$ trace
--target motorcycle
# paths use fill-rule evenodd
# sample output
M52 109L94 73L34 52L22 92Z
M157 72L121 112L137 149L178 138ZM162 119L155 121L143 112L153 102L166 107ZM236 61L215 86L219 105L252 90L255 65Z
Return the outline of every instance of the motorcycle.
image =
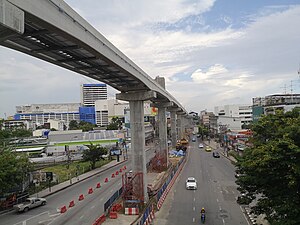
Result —
M201 213L201 222L204 223L205 223L205 213Z

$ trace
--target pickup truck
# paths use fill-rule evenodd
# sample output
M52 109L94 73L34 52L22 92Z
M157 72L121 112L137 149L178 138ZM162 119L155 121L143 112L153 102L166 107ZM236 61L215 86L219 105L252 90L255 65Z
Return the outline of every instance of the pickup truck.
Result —
M33 197L31 198L27 198L25 202L21 204L14 205L14 209L18 212L27 212L28 210L36 207L45 205L47 203L46 199L42 198Z

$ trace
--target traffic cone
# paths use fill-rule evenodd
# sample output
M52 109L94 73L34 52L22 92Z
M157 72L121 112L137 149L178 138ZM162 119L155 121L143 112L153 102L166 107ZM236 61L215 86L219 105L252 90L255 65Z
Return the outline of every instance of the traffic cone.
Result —
M67 210L66 206L62 206L64 207L61 207L60 213L65 213Z
M119 173L117 170L115 174L118 175Z
M122 173L122 168L120 168L119 172Z
M100 188L101 187L100 182L98 182L96 188Z
M89 188L88 193L88 194L92 194L93 192L93 188Z
M109 182L108 181L108 178L105 178L105 183Z
M111 178L114 178L115 176L114 172L111 176Z
M84 195L82 194L80 195L78 200L80 201L84 199Z
M122 168L124 168L125 171L126 169L126 165Z
M75 203L73 199L71 202L70 200L69 207L69 208L75 206Z

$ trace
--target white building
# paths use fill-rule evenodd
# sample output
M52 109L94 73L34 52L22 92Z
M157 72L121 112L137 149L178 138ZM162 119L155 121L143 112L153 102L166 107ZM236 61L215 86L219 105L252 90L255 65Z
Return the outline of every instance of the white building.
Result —
M101 126L107 126L112 118L115 117L124 118L125 116L125 111L129 109L129 103L127 102L120 101L116 99L108 99L104 100L99 100L95 101L96 125ZM152 111L152 107L150 107L150 103L145 101L144 106L144 115L147 116L153 116Z
M14 116L15 121L16 120L27 120L31 121L37 126L43 125L49 121L47 120L55 120L64 121L64 123L68 126L71 120L76 120L74 121L80 122L79 116L79 112L78 110L80 106L80 103L63 103L61 104L34 104L22 106L16 106L16 112L17 112Z
M240 120L241 126L244 124L250 124L248 123L252 122L252 106L250 105L226 105L222 106L216 106L214 109L214 113L215 115L220 117L222 116L235 118ZM241 129L241 128L242 127L238 128Z
M81 87L81 104L86 107L91 107L95 106L95 101L100 100L106 100L107 98L107 85L105 84L82 84Z

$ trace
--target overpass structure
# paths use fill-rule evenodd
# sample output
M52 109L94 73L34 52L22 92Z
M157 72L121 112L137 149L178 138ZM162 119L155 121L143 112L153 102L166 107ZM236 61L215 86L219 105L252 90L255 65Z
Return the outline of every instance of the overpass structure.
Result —
M146 166L145 158L144 127L144 121L143 102L149 100L153 102L154 106L158 107L160 145L160 149L167 151L167 136L166 113L167 110L171 112L171 127L172 145L175 146L177 137L182 135L183 127L188 125L187 112L183 106L169 93L165 90L164 79L158 77L154 80L118 49L77 13L67 4L61 0L0 0L0 45L4 46L48 62L83 75L105 83L121 92L117 95L117 99L129 101L131 114L130 114L132 142L131 147L133 155L132 159L134 172L143 172L144 176L144 201L147 201ZM176 128L176 121L180 121L178 128Z

